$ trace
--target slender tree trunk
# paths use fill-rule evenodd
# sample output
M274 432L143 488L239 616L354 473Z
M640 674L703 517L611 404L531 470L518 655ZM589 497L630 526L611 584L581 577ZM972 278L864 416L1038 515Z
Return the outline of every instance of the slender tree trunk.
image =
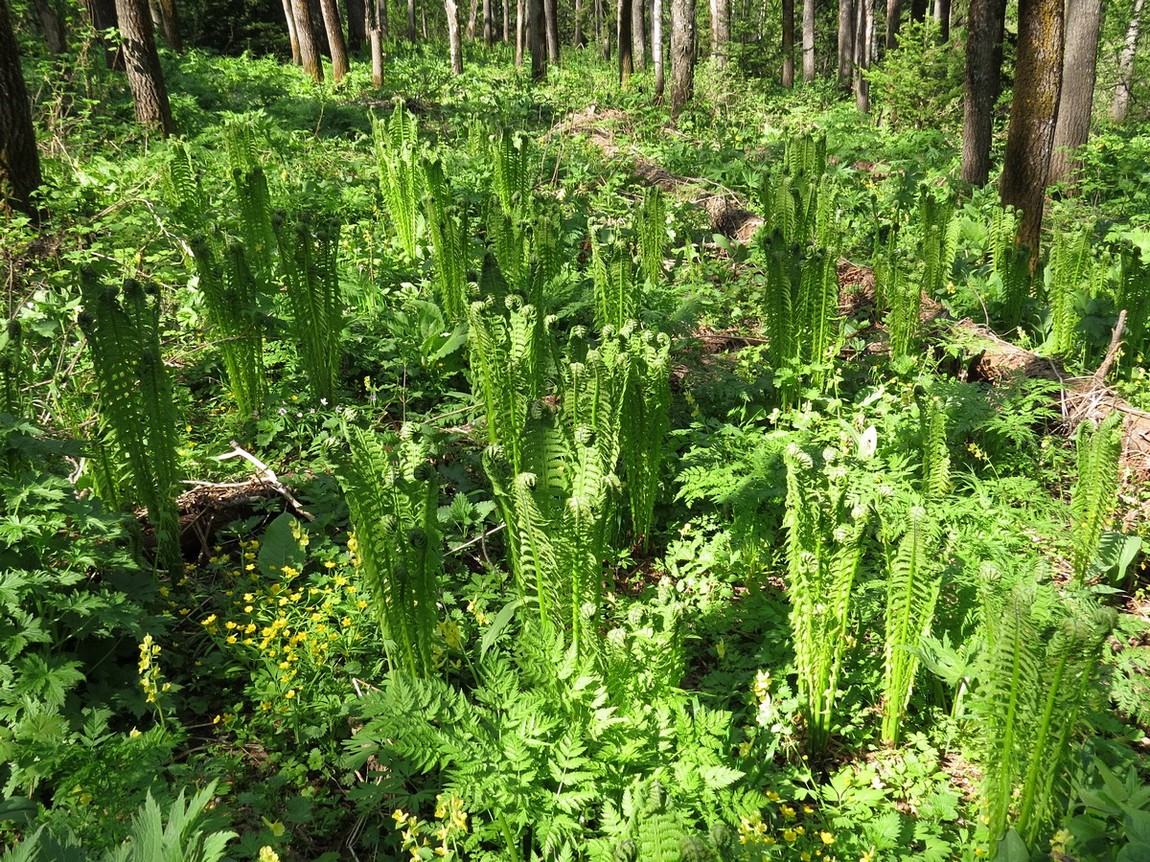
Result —
M787 89L793 88L794 82L794 0L782 0L782 51L783 55L782 68L782 85Z
M1063 76L1048 181L1054 183L1070 180L1077 168L1076 150L1086 142L1089 136L1094 97L1096 64L1103 0L1066 0L1066 28L1063 61Z
M158 4L161 14L160 19L165 43L170 50L176 53L183 53L183 48L177 9L174 0L158 0Z
M479 4L479 0L471 0L469 7L468 20L466 30L466 36L469 41L474 41L476 37L478 22Z
M812 82L815 78L815 0L803 0L802 13L802 58L803 78L804 82Z
M874 33L874 11L873 0L858 0L856 14L856 22L854 64L854 85L857 109L864 113L869 113L869 83L866 79L865 72L870 69L872 44Z
M720 69L725 68L730 47L730 33L731 17L730 0L711 0L711 21L712 29L711 56L716 67Z
M319 0L325 28L332 65L333 78L338 84L349 71L349 64L339 11L335 0Z
M372 87L377 90L383 87L383 67L382 44L384 33L384 24L386 20L386 0L366 0L365 7L365 29L368 36L372 70Z
M838 80L840 87L849 92L852 85L853 72L852 63L855 53L856 33L857 27L856 0L839 0L838 9L838 53ZM859 6L866 0L857 0Z
M33 199L33 194L43 181L31 113L31 105L24 79L11 19L9 0L0 0L0 200L39 222L43 213Z
M503 29L502 30L502 41L506 44L510 44L511 40L511 27L510 0L501 0Z
M286 20L291 50L293 65L301 65L301 51L294 14L292 8L292 0L282 0L282 4Z
M546 31L547 58L550 64L558 65L560 60L560 52L558 34L558 21L555 0L544 0L544 16Z
M413 42L417 40L417 29L416 22L417 18L416 11L416 0L407 0L407 10L406 39Z
M910 10L910 21L921 23L925 21L927 13L930 8L930 0L912 0Z
M323 72L318 41L312 23L308 0L291 0L293 13L298 39L303 70L317 83L323 82Z
M54 0L35 0L35 7L47 48L52 55L57 55L67 50L67 44L66 33L60 12Z
M902 0L886 0L885 46L888 51L893 49L897 46L898 40L898 35L901 23L902 5Z
M671 42L670 51L672 82L671 102L672 106L672 116L677 117L693 96L695 53L695 0L671 0Z
M524 54L526 49L526 0L517 0L516 27L516 40L515 63L516 69L522 66Z
M988 182L995 106L1000 92L1006 0L971 0L968 18L964 91L964 116L962 158L962 177L966 182L982 187Z
M583 0L575 0L573 28L573 46L578 49L583 49L586 45L586 38L583 27L585 11L585 6Z
M144 0L116 0L117 15L125 56L129 85L133 95L136 118L142 125L157 130L166 138L175 133L175 128L159 58L156 48L151 17Z
M546 23L544 4L544 0L527 0L527 33L531 58L532 80L538 83L545 79L547 70Z
M612 29L607 19L606 8L606 0L595 0L595 19L597 39L600 43L603 57L605 63L610 63L612 48L611 37Z
M489 48L494 44L495 38L495 21L492 0L483 0L483 40L485 45Z
M449 42L449 50L453 74L459 75L463 74L463 63L462 44L458 5L456 0L444 0Z
M1010 121L1003 169L1000 181L1000 194L1003 205L1012 205L1023 212L1017 241L1030 249L1032 272L1037 262L1047 182L1061 87L1064 27L1064 0L1019 0L1019 37Z
M388 12L388 4L387 0L367 0L367 2L376 2L375 18L383 41L390 38L390 32Z
M653 0L651 24L652 40L652 58L654 70L654 99L656 104L662 104L664 100L665 84L663 31L663 0Z
M105 59L109 70L118 71L125 71L125 59L122 47L118 42L106 39L104 33L117 26L117 18L115 0L85 0L85 7L90 21L97 34L97 38L104 49Z
M1110 108L1110 115L1113 122L1119 124L1124 123L1132 89L1134 63L1139 36L1144 0L1135 0L1119 61L1118 81Z
M646 57L644 9L643 0L631 0L632 20L632 55L634 71L642 71L645 67Z
M366 20L367 16L366 5L374 0L346 0L347 24L347 49L352 54L357 54L361 49L366 38Z
M951 10L952 5L951 0L934 0L934 8L933 13L935 22L939 28L939 42L944 44L950 40L950 32Z
M633 59L633 38L632 31L633 25L632 0L619 0L618 5L617 32L617 41L619 48L619 78L621 86L627 85L634 70Z

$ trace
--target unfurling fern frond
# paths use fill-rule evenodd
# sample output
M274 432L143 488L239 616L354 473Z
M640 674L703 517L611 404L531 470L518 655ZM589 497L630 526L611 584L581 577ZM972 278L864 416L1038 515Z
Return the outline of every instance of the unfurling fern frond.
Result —
M531 211L534 161L533 149L530 138L526 133L518 131L503 131L493 140L492 147L495 191L504 215L517 221L525 219Z
M438 486L427 450L413 439L409 428L399 437L381 435L348 425L345 430L349 453L337 459L337 472L347 500L355 539L354 548L356 566L367 584L383 634L390 667L421 678L433 676L432 646L436 633L439 581L442 574L442 543L437 516Z
M948 413L945 402L937 396L928 396L919 401L920 430L922 442L922 454L921 461L922 469L920 489L923 496L928 500L938 500L951 490L950 461L947 432Z
M1013 329L1022 323L1027 303L1032 294L1031 251L1027 246L1017 244L1016 240L1019 217L1018 212L1012 208L995 208L992 213L989 239L992 268L1001 285L1001 291L998 298L1004 329Z
M185 235L193 235L203 230L208 216L208 205L193 158L191 150L187 143L182 141L174 144L167 165L166 177L169 194L172 200L174 221Z
M1121 266L1117 307L1127 311L1126 340L1132 365L1137 366L1141 356L1143 365L1150 357L1150 264L1138 249L1128 242L1120 251Z
M435 286L447 319L455 325L466 319L470 292L467 274L468 268L467 248L468 244L466 211L454 204L449 183L446 178L441 159L424 161L423 170L427 193L424 199L434 258Z
M618 331L629 321L637 319L641 304L641 283L636 278L630 250L625 242L617 241L609 243L601 242L597 234L593 232L591 237L592 257L592 272L595 302L595 323L600 332L608 326Z
M1070 356L1079 352L1080 344L1077 334L1079 321L1075 307L1076 296L1081 289L1090 286L1094 269L1090 230L1056 233L1047 270L1047 293L1051 319L1051 352L1063 356Z
M664 254L667 241L666 212L665 199L661 190L657 187L652 187L645 194L635 220L635 226L639 241L640 272L647 284L658 285L664 277Z
M892 744L898 743L902 722L912 691L919 662L917 649L922 638L929 633L941 585L941 573L934 561L935 527L922 507L912 507L908 525L895 553L889 557L885 622L882 734L883 741Z
M942 296L953 264L957 240L957 221L955 217L955 202L951 196L939 201L932 188L924 186L920 192L919 202L920 256L923 262L923 272L921 287L931 298L937 299Z
M1123 443L1123 416L1115 410L1096 427L1088 421L1080 425L1076 436L1078 477L1071 494L1071 508L1073 520L1073 569L1076 582L1083 582L1098 551L1103 529L1117 502L1119 466Z
M302 214L292 223L277 212L275 227L292 315L293 330L310 387L316 399L330 403L334 401L342 350L344 307L337 266L340 226L335 220L315 226L306 214Z
M665 445L665 438L670 426L669 410L671 401L670 378L670 339L664 334L631 329L624 332L631 367L623 400L620 422L622 469L631 520L632 540L646 548L649 543Z
M250 117L241 117L227 122L225 128L232 180L240 217L240 230L247 262L258 284L266 286L274 280L276 243L272 222L274 213L266 175L258 159L254 128Z

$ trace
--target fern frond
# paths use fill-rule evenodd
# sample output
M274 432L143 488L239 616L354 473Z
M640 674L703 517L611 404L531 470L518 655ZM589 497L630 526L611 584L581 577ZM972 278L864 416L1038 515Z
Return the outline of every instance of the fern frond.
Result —
M1080 424L1076 439L1079 476L1071 493L1071 510L1073 518L1073 569L1076 582L1083 582L1097 553L1105 522L1117 503L1119 467L1123 443L1123 416L1115 410L1095 428L1089 421Z

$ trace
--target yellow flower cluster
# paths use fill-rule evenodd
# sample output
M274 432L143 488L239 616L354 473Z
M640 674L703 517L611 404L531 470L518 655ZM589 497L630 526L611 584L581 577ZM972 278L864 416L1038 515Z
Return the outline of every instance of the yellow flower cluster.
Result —
M463 806L463 801L454 794L438 794L434 820L424 821L414 814L409 814L398 808L392 815L397 830L401 831L404 851L409 853L411 862L419 862L436 858L450 860L459 858L456 851L456 840L468 832L468 815Z
M777 817L771 816L768 822L760 811L749 817L741 817L738 832L740 843L748 847L758 847L759 859L797 859L803 862L835 862L835 857L829 850L836 840L833 832L820 829L809 829L802 821L803 817L815 814L815 809L808 805L786 802L776 791L768 790L765 794L770 801L778 805ZM766 679L756 679L756 695L766 688ZM772 828L771 824L780 822L780 826Z
M163 681L161 672L157 659L161 651L161 647L155 643L151 634L147 634L139 646L140 656L138 667L141 685L145 694L147 703L158 704L158 693L170 691L171 687L170 683Z

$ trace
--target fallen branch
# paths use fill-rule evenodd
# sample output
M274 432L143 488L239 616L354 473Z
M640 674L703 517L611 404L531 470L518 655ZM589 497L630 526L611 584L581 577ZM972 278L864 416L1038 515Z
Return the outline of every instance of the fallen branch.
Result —
M281 482L273 470L253 455L241 447L234 439L231 443L233 450L217 457L217 460L222 461L238 457L242 458L254 466L257 470L257 479L270 487L286 500L296 513L310 522L315 520L315 516L307 511L302 505Z

